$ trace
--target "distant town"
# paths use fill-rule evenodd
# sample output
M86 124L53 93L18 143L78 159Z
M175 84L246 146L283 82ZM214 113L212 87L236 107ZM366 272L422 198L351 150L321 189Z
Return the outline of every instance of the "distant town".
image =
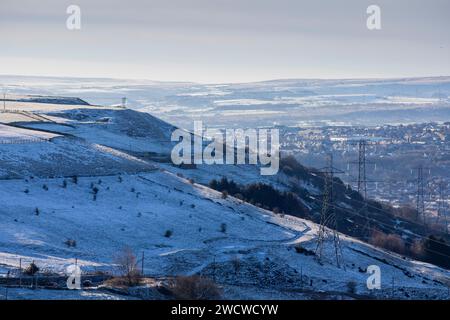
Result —
M439 213L443 219L449 208L448 192L450 181L450 173L448 169L450 162L450 122L444 123L428 123L405 125L388 125L372 127L344 126L333 126L310 128L280 127L281 150L287 153L292 153L305 165L318 167L325 165L326 154L332 152L334 157L334 165L345 173L338 176L345 182L357 189L358 184L359 164L359 145L361 141L365 141L365 158L367 197L388 202L395 205L409 205L416 208L419 185L418 171L422 168L422 175L425 210L430 220L437 219Z

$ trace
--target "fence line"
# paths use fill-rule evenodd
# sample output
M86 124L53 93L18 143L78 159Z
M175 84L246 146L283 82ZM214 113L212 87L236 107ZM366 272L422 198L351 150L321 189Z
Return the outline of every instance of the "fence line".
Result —
M34 138L32 137L28 138L13 137L5 139L0 139L0 144L19 144L36 143L40 143L49 142L50 140L51 139L41 138Z
M32 259L27 259L19 258L19 267L10 267L0 278L0 301L4 295L7 300L7 293L9 288L27 288L36 289L40 288L51 289L67 289L67 281L70 276L60 271L54 271L50 268L41 267L39 270L32 274L26 272L32 263L36 264L36 261ZM90 270L86 270L82 271L81 278L82 282L87 281L93 285L101 283L117 275L117 271L112 267L108 269L98 268L94 266L89 266Z

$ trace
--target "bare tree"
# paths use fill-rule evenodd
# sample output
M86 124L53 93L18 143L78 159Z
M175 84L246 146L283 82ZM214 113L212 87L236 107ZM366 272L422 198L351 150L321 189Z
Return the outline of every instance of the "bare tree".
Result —
M126 285L131 286L139 284L141 280L141 274L138 268L138 263L137 259L135 255L130 247L125 247L114 257L114 261L118 267L122 277L126 280Z

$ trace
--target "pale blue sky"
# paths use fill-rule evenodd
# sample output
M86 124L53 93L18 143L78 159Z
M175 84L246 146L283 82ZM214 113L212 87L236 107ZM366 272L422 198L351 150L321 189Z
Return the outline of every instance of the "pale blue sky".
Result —
M0 74L106 77L208 82L240 82L284 78L334 78L427 76L450 75L450 1L446 0L370 0L312 0L306 1L296 0L107 0L0 0ZM66 30L66 7L71 4L80 5L82 12L82 28L79 32ZM371 3L381 6L382 30L370 32L366 27L366 9Z

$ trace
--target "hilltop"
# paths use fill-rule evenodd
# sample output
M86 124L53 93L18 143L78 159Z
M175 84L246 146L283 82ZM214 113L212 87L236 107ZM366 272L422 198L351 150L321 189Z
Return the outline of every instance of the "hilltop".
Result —
M324 178L311 169L292 163L276 177L260 177L258 168L251 166L201 166L186 168L172 166L168 158L171 147L170 134L175 127L147 113L114 107L93 106L75 100L76 104L58 103L60 99L40 101L21 98L14 102L14 111L5 110L0 116L2 122L0 152L3 164L0 185L2 204L0 211L0 271L17 270L21 258L24 265L33 261L43 269L62 274L67 266L76 260L85 272L115 272L114 255L127 245L138 255L145 253L144 270L146 275L159 281L171 276L200 274L213 278L223 289L225 299L280 298L290 299L387 297L440 299L446 297L450 272L444 269L378 248L341 233L344 266L339 267L334 263L332 242L325 242L325 259L320 264L311 252L315 250L318 228L315 222L320 212L320 196ZM253 204L209 188L210 181L225 177L241 186L265 183L279 192L295 192L304 211L276 213L258 203ZM337 202L341 208L341 231L350 234L361 222L356 218L361 199L356 192L347 190L342 182L337 181ZM382 272L382 291L369 291L366 286L368 265L379 265ZM400 220L385 214L382 210L374 217L385 224ZM403 220L403 231L409 230L411 239L418 230ZM67 240L75 240L76 246L67 246ZM349 292L350 283L355 283L355 290ZM393 280L396 288L390 288Z

